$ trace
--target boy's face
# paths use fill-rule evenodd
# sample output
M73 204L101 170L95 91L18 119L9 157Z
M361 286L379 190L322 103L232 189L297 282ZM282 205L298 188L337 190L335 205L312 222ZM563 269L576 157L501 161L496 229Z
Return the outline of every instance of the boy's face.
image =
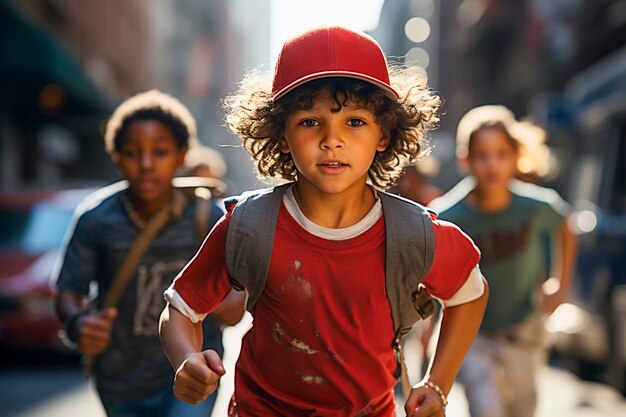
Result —
M287 116L285 123L284 137L281 143L281 152L290 153L298 171L298 181L306 181L323 191L329 193L338 193L347 189L356 184L365 184L368 172L376 152L385 150L388 144L387 138L382 138L382 130L376 121L375 116L368 108L350 101L337 112L330 111L338 108L337 103L330 98L328 94L322 94L315 101L311 109L297 110Z
M136 120L129 124L121 141L120 149L112 154L112 159L122 174L129 182L129 192L136 198L145 203L164 203L169 199L172 186L171 182L178 168L182 166L187 148L179 149L178 143L171 130L162 122L155 120Z
M476 178L478 186L485 189L500 188L506 188L516 172L516 166L518 154L510 139L505 133L498 129L484 128L474 133L467 161L471 172Z

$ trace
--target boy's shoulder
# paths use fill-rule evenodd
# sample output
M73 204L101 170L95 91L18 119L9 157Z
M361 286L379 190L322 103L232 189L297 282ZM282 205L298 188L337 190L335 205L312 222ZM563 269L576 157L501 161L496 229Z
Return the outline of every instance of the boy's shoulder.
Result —
M524 208L529 209L534 209L534 212L539 212L544 213L553 211L557 213L562 217L566 217L572 212L572 208L560 195L556 190L530 183L523 182L518 180L512 180L510 184L510 189Z
M93 219L102 217L107 215L112 208L115 207L120 198L121 193L128 187L128 183L125 181L120 181L99 189L88 195L80 202L75 211L75 216L85 218Z
M475 188L476 184L474 177L466 177L461 180L442 196L436 198L429 203L429 207L442 215L449 215L450 213L454 213L462 209L463 202L470 192Z
M273 195L282 197L289 186L294 183L287 183L271 187L262 188L245 191L240 194L225 197L223 200L224 206L227 211L232 212L238 204L240 206L247 203L249 200L252 201L265 198L267 199L270 195Z
M522 199L538 202L551 204L556 201L562 200L559 194L554 190L550 188L540 186L536 184L524 182L519 180L512 179L509 187L512 193Z
M128 180L121 180L101 188L88 195L80 202L75 211L78 216L93 216L97 217L106 215L110 209L119 207L118 203L121 197L122 192L128 188ZM177 177L172 180L172 184L178 189L189 192L197 197L204 198L210 200L215 204L215 199L223 197L226 187L222 181L209 178L193 177ZM203 194L203 190L207 191L211 194Z
M387 192L379 192L378 194L382 204L384 216L387 218L391 215L398 216L398 221L406 221L407 219L420 218L426 219L427 218L431 221L438 219L438 212L432 208L424 206L412 200L396 194Z

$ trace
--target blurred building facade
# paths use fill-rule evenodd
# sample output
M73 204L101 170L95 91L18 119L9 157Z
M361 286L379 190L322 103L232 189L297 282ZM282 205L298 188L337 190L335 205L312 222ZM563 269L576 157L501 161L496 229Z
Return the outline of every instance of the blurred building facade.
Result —
M268 66L271 0L47 0L0 0L1 45L0 82L3 94L0 100L0 187L14 187L60 182L75 178L109 180L117 175L101 147L101 127L108 113L126 96L150 88L159 88L180 98L198 118L200 141L223 152L233 181L242 188L257 186L252 165L236 139L225 132L218 100L235 88L245 69ZM626 32L626 0L563 0L552 2L533 0L404 0L384 2L378 28L371 32L393 61L408 62L422 66L431 86L442 95L444 116L435 137L434 155L446 166L454 166L454 129L461 115L473 106L496 102L510 106L518 116L532 115L547 124L547 119L559 111L553 93L565 91L576 76L624 47ZM573 152L570 132L556 129L548 141L565 168ZM443 169L437 184L445 189L458 178L459 173ZM565 188L567 172L562 170L552 183Z
M107 117L117 104L128 96L150 88L158 88L179 98L190 108L198 120L200 141L214 147L237 143L224 129L218 101L237 86L244 68L257 65L261 56L266 57L269 46L269 1L234 0L113 0L104 2L95 0L0 0L0 86L3 92L0 104L0 188L56 186L73 182L106 182L118 176L102 146L102 129ZM248 168L247 157L240 148L223 148L228 164ZM254 175L249 171L233 169L235 180L246 185L254 182Z
M431 87L440 92L444 100L441 127L437 133L435 155L453 164L453 145L455 128L461 116L473 106L491 103L501 103L511 108L518 117L531 116L548 128L555 112L562 111L562 100L560 109L555 109L554 96L563 94L581 74L615 55L622 54L626 44L626 0L564 0L547 2L540 0L408 0L404 1L386 1L383 7L379 26L373 34L389 54L401 61L410 61L424 67ZM549 138L549 144L561 160L561 170L549 181L565 192L569 176L566 168L578 141L583 139L554 133ZM443 172L442 186L449 187L454 180ZM614 77L626 77L623 73Z
M0 158L2 162L2 186L6 188L49 185L72 179L106 179L114 175L111 165L103 149L100 134L101 125L119 97L150 86L155 77L149 62L158 45L146 29L150 26L149 2L142 0L100 2L92 1L45 1L31 0L17 1L1 0L0 5L0 18L3 22L2 31L0 77L3 93L0 109Z

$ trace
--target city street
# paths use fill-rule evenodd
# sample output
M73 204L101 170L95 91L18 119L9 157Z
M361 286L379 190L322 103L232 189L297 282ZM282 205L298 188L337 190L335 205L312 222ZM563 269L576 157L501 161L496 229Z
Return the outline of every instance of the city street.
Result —
M0 368L0 417L105 417L95 392L75 361L49 366L35 364L31 366L24 365ZM569 372L554 368L547 368L541 372L539 381L540 401L537 417L626 417L626 401L612 388L602 384L581 381ZM230 352L225 359L229 377L224 379L214 416L225 416L228 393L232 388L232 361L238 350L238 338L243 330L249 325L245 319L241 324L225 332L225 341ZM449 399L447 417L468 417L467 408L461 387L454 387Z
M495 354L471 359L480 377L450 388L446 416L470 417L465 388L483 388L472 408L491 394L503 403L529 401L522 387L537 388L536 417L626 417L626 0L581 1L431 0L130 0L116 1L0 0L0 305L0 417L107 417L91 379L83 372L80 352L70 351L58 337L61 327L89 353L104 351L98 381L123 408L163 381L157 372L170 373L156 336L166 293L173 307L193 319L207 311L220 323L234 323L240 311L231 298L217 306L230 281L243 283L258 325L245 350L237 401L260 414L297 412L318 401L352 415L376 408L376 397L396 395L396 417L405 417L403 396L389 374L396 366L391 345L402 346L411 385L431 377L429 393L446 402L438 383L447 391L477 326L493 342ZM248 312L238 325L223 330L224 368L212 417L225 417L234 391L234 370L244 334L253 323ZM443 302L444 337L438 338L437 320L423 320L399 343L392 332L406 329L422 297L415 297L418 281L430 296ZM246 378L257 379L269 375L250 391L295 404L282 407L245 396ZM169 346L186 340L174 318L162 338ZM543 367L536 373L527 350L536 347ZM422 205L428 212L387 196L387 192ZM159 403L143 408L148 417L167 407ZM218 323L206 340L220 340ZM478 290L483 276L489 291Z
M59 368L31 370L3 368L0 372L0 416L5 417L106 417L94 392L77 367L70 367L64 370ZM605 385L581 382L569 373L556 369L548 368L542 375L540 381L541 396L538 417L626 417L626 403L616 392ZM459 388L455 388L451 394L447 417L467 417L466 404ZM226 414L218 414L216 409L215 417Z

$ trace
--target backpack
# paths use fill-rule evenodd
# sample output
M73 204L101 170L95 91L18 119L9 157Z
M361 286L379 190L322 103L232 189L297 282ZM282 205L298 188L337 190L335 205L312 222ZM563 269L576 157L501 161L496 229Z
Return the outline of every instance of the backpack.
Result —
M429 317L434 309L433 301L421 284L431 268L434 255L434 239L430 212L421 205L401 197L384 192L377 192L382 204L386 230L386 253L393 256L386 256L385 267L387 296L390 304L395 334L395 348L399 347L401 337L410 331L418 320ZM239 196L225 198L224 203L231 216L227 233L225 249L225 264L231 278L231 284L235 289L247 291L246 309L251 312L261 296L265 287L271 256L277 217L285 191L293 183L288 183L275 187L246 192Z

